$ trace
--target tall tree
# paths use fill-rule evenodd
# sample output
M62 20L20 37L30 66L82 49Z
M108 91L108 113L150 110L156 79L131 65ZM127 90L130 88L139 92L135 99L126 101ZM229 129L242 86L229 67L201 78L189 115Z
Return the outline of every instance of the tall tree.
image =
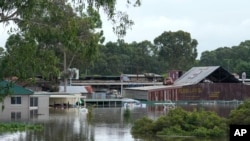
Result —
M70 13L71 9L64 6L68 2L77 7L73 10L80 12L80 17L82 17L82 12L87 10L91 14L89 16L98 15L99 9L103 9L107 15L109 20L113 23L113 30L119 37L123 37L126 33L127 28L133 25L133 21L129 19L128 15L124 12L116 10L116 0L85 0L81 1L69 0L22 0L12 1L4 0L0 2L0 23L8 23L9 21L13 21L18 24L22 31L29 30L29 34L36 33L31 31L32 26L38 27L42 27L47 26L47 28L37 28L32 31L37 31L38 35L35 40L38 41L47 35L50 35L46 38L49 40L44 41L47 45L43 45L43 48L47 48L48 42L51 42L50 37L53 36L53 45L59 47L63 49L64 55L64 73L66 73L67 66L66 65L66 52L69 50L74 51L77 53L84 50L80 50L76 47L83 46L82 42L79 42L79 37L84 38L87 42L84 43L85 49L85 56L89 56L91 58L96 51L96 48L92 48L92 46L97 44L102 33L100 34L95 34L95 36L88 36L88 32L84 32L87 30L82 30L78 31L79 26L83 26L81 22L75 22L80 20L76 18L70 20L64 19L65 24L60 24L59 28L55 18L58 18L64 16L64 10ZM52 29L47 25L38 20L32 20L37 17L48 17L43 21L53 21L56 23L51 25L56 28ZM140 0L133 1L129 0L127 2L128 5L139 6L140 4ZM93 27L86 27L86 29L93 29ZM58 8L52 8L56 4ZM56 30L53 29L59 29L63 32ZM53 9L59 13L50 10ZM72 58L69 64L71 65L72 59ZM69 28L64 29L65 26ZM45 30L47 32L41 32ZM57 36L58 40L55 38ZM38 45L41 46L41 43ZM76 17L75 15L72 17ZM63 20L59 20L59 22Z
M116 9L116 6L117 0L66 0L59 2L62 3L72 3L72 5L81 5L84 7L91 7L91 9L94 9L98 11L102 9L109 19L113 25L113 29L115 33L119 36L123 37L126 33L126 30L131 27L132 24L133 26L133 21L129 19L129 17L126 12L120 11ZM48 3L50 2L57 1L59 0L16 0L12 1L8 0L1 0L0 3L0 23L8 23L11 21L17 23L24 20L23 17L27 17L33 14L34 10L38 9L36 8L41 6L44 10L45 9L49 6ZM127 0L127 5L131 5L135 7L140 6L141 2L141 0Z
M138 43L136 42L132 42L130 45L133 51L132 52L132 58L131 66L133 66L134 67L132 72L130 73L147 73L152 72L156 73L160 72L158 67L159 67L157 63L154 62L154 59L156 59L156 55L154 51L154 45L149 41L146 40Z
M169 69L179 69L184 70L182 69L187 69L193 65L196 59L197 55L197 51L196 46L197 48L198 43L196 39L192 39L190 33L182 31L173 32L169 31L170 32L164 32L159 36L154 39L154 43L157 47L159 50L159 57L163 60L165 64L163 65L167 65Z
M233 73L236 73L241 74L242 72L246 72L248 75L250 72L250 64L248 63L250 60L249 53L250 55L250 42L248 39L247 41L241 42L238 46L226 47L220 47L214 50L210 51L206 51L201 54L201 59L200 57L199 65L214 65L218 65L223 67L229 71Z
M126 43L122 40L118 40L117 42L110 42L106 43L103 47L100 48L100 53L97 60L95 61L93 66L90 68L92 74L107 75L118 75L121 73L138 74L151 72L160 74L162 73L166 73L166 69L161 63L158 59L158 53L155 46L149 41L144 41L137 43L138 42Z
M201 57L199 63L199 65L203 65L201 66L207 65L211 65L209 66L215 65L219 65L215 63L219 62L218 61L216 55L216 53L212 51L211 52L209 51L204 51L203 53L202 51Z
M24 21L19 22L18 24L22 32L29 35L32 38L38 43L39 49L53 50L59 58L60 60L64 60L63 63L63 73L62 77L64 78L65 90L66 91L67 80L69 76L68 68L70 68L76 56L80 56L80 58L92 60L97 52L98 44L99 42L103 41L102 32L96 32L96 28L101 28L101 22L99 14L95 10L90 7L87 8L87 11L83 11L83 7L81 6L75 8L75 10L68 4L61 2L65 0L55 0L48 3L47 9L39 8L34 11L33 15L28 17L24 17Z
M0 72L2 76L10 78L14 76L21 80L32 80L29 78L34 78L39 74L45 78L48 79L52 76L57 76L59 73L58 64L58 60L55 56L54 52L45 50L44 49L40 50L38 50L38 44L33 40L28 38L24 38L24 37L18 34L14 35L11 35L8 39L6 45L6 51L0 66L1 67L1 71Z

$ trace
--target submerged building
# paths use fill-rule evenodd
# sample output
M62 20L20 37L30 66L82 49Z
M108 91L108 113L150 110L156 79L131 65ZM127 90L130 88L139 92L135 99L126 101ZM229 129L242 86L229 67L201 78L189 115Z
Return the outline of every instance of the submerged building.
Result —
M244 100L250 97L250 85L241 82L240 80L223 68L219 66L208 66L204 67L194 67L192 68L177 79L176 79L172 85L152 86L142 87L126 88L124 91L125 97L127 97L141 100L154 101L165 101L169 100L176 101L186 101L209 100L227 101L236 100Z

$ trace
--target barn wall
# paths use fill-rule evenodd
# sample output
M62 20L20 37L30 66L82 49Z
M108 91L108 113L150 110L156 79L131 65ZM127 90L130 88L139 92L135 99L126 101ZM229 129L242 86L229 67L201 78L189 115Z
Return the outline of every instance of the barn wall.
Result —
M249 98L250 98L250 92L249 94L250 88L250 86L240 83L201 83L199 84L190 86L186 86L179 89L178 90L178 100L243 100Z
M151 101L160 101L164 102L165 101L172 100L176 101L177 99L177 89L161 89L157 90L152 90L148 92L148 100Z

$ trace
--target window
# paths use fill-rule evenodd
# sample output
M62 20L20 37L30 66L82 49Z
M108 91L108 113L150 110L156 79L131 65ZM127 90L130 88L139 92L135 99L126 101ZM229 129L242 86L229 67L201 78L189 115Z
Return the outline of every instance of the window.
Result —
M21 118L21 112L11 112L11 120L13 121L22 119Z
M30 110L30 118L37 118L38 116L38 110L37 109L35 110Z
M30 100L30 107L38 106L38 97L31 97Z
M11 97L11 104L21 104L21 97Z

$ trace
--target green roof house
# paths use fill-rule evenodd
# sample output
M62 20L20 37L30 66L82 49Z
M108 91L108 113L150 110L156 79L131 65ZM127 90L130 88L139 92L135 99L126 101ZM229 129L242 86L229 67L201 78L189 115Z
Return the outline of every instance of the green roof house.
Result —
M14 95L31 95L35 92L32 91L17 85L13 83L11 83L7 81L1 81L0 84L0 94L6 94L6 90L8 90L5 88L9 87L9 92Z
M30 118L30 116L31 110L36 109L38 109L38 98L40 97L33 96L34 92L21 86L11 83L7 81L1 81L0 84L0 95L5 95L9 92L11 94L2 99L2 102L0 102L0 107L5 107L1 110L0 108L0 121L11 120L25 120ZM6 88L9 87L9 89Z

